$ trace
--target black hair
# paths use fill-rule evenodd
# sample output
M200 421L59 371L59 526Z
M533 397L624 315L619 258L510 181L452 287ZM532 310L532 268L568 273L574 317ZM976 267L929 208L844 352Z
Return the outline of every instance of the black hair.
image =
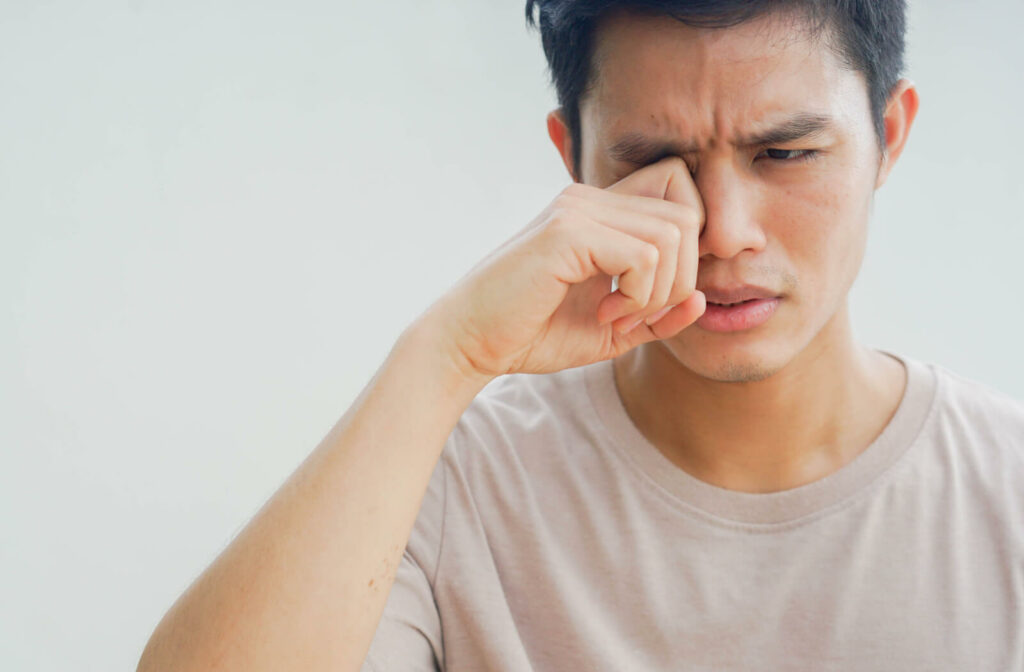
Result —
M885 150L884 113L890 92L898 81L904 66L905 27L905 0L526 0L526 20L528 25L539 29L552 80L572 141L573 169L578 178L581 154L580 102L592 85L593 34L599 20L615 9L668 15L690 26L710 28L730 27L772 11L787 9L802 10L814 35L827 28L833 48L847 66L862 73L866 80L872 120L880 149Z

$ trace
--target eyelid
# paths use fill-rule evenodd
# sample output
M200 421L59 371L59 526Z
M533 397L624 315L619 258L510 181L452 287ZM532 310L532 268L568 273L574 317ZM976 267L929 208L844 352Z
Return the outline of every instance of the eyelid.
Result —
M794 162L808 160L814 158L819 154L820 150L816 149L769 147L765 147L758 152L754 159L760 158L766 152L772 150L788 152L801 152L797 157L783 159L770 157L764 157L776 162Z
M764 157L775 163L798 163L813 160L819 157L824 150L816 148L787 148L770 146L760 148L754 158L756 160L762 157L763 153L769 150L777 150L791 152L802 152L794 158L780 159L775 159L765 156ZM622 175L616 174L612 177L615 182L623 179L637 170L665 158L667 154L659 158L653 160L640 162L631 160L618 161L630 168Z

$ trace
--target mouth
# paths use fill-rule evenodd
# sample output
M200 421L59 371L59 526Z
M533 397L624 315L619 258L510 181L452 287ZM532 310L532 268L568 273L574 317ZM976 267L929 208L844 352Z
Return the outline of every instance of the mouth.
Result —
M705 330L715 332L732 332L752 329L765 323L773 316L782 299L770 290L764 288L746 286L733 289L709 288L703 290L707 299L705 311L695 324Z
M709 305L713 305L721 307L732 307L746 304L760 299L748 299L745 300L729 303L708 302Z

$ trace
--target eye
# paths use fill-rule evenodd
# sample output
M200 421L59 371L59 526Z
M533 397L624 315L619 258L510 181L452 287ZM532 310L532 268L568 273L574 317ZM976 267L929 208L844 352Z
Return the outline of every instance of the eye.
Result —
M797 161L806 160L815 156L817 150L805 149L800 150L794 149L786 149L771 148L764 150L764 155L771 159L779 161Z

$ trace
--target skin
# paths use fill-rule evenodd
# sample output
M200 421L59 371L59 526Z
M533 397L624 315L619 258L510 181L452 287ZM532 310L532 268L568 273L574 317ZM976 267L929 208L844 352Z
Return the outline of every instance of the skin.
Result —
M886 118L888 144L883 158L875 145L863 82L838 64L823 44L800 39L791 22L764 19L721 31L697 31L669 19L617 16L599 34L600 79L583 107L583 162L575 172L565 126L557 111L548 117L548 129L569 170L588 184L569 185L535 220L485 259L404 331L385 363L326 438L164 616L146 647L138 670L358 670L367 654L426 488L449 434L473 399L496 376L515 372L544 373L612 358L620 396L639 429L677 465L709 483L754 493L786 489L826 476L866 447L890 418L906 383L899 363L853 343L845 297L860 264L872 196L901 150L917 107L916 91L905 81L895 90ZM814 162L786 164L762 160L762 149L734 148L730 141L777 116L806 108L835 119L830 133L813 139L822 156ZM714 334L692 323L705 308L703 291L710 285L760 283L782 293L782 305L769 322L743 333ZM641 168L611 162L606 147L626 130L657 132L696 143L683 159L670 157ZM657 321L623 334L635 315L653 316L667 306L676 306ZM612 275L619 276L619 289L609 293Z
M548 132L574 180L606 189L642 166L613 159L608 150L625 133L636 132L690 146L681 156L688 165L705 213L698 251L697 289L748 284L768 287L783 298L767 323L744 331L717 334L694 323L671 338L645 343L613 361L619 396L638 429L676 465L704 481L733 491L768 492L792 488L823 478L852 460L876 438L895 412L905 390L906 372L897 360L856 343L851 330L847 296L862 262L874 193L883 184L903 149L919 104L914 84L902 79L891 93L885 115L886 141L881 148L871 120L864 75L843 65L824 38L809 36L796 16L774 13L725 29L697 29L668 17L618 13L604 18L595 35L595 83L581 103L582 157L578 170L573 166L571 140L560 110L548 114ZM767 147L744 147L737 141L804 111L829 118L828 129L803 139ZM801 162L802 150L815 150L815 155Z

